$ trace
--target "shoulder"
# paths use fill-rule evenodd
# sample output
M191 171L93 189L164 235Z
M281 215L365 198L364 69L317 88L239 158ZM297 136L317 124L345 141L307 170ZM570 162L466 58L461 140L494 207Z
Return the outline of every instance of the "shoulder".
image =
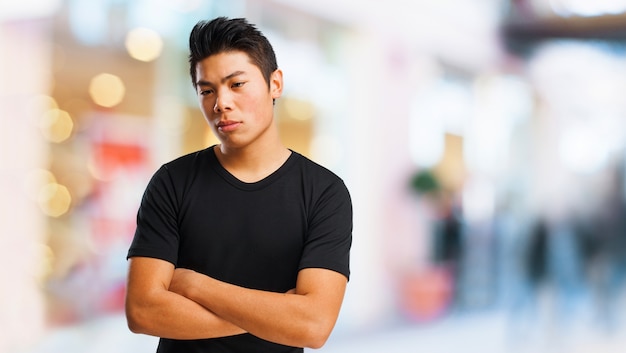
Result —
M214 152L209 148L184 155L163 164L160 167L151 178L150 185L167 185L178 186L185 185L190 178L193 179L203 168L201 167L211 163L211 156Z
M305 156L298 153L299 152L292 151L294 160L295 159L299 169L307 175L312 176L318 179L325 180L329 182L339 182L343 183L343 180L335 173L326 167L312 160Z
M332 195L339 198L349 200L350 197L348 189L343 179L334 172L318 163L296 152L293 152L298 171L299 171L303 187L311 192L315 195L322 196L328 196Z
M170 171L187 170L196 166L206 163L211 163L211 161L215 160L215 156L212 147L210 147L205 149L186 154L168 162L161 167Z

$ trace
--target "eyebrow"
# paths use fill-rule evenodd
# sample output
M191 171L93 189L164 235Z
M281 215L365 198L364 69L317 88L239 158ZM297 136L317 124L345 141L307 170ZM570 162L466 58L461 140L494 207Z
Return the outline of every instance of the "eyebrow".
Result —
M244 74L245 74L245 72L240 70L238 70L224 77L219 81L222 83L223 83L234 77ZM198 86L211 86L212 84L211 82L203 80L199 80L196 84Z

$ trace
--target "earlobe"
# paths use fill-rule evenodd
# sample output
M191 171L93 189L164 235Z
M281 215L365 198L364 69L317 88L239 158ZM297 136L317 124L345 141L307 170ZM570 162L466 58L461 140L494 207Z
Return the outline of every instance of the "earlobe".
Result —
M278 69L276 69L272 74L270 78L270 92L273 99L279 98L282 94L283 86L283 77L282 70Z

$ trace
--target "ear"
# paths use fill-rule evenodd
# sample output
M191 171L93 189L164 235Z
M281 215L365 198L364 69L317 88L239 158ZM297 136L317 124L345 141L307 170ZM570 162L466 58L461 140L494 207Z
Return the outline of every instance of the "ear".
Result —
M283 75L282 70L278 69L277 69L271 74L270 79L270 93L273 99L279 98L282 94L283 88Z

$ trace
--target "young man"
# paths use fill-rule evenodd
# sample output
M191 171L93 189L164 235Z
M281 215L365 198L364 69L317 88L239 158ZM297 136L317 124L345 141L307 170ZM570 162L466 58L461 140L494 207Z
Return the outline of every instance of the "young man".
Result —
M255 27L243 19L228 19L221 17L209 22L199 22L190 33L190 73L204 117L220 141L218 145L181 157L164 165L155 173L145 191L137 218L137 229L128 254L129 266L126 314L131 331L161 337L157 352L303 352L303 347L320 348L329 337L339 313L349 275L349 254L352 237L352 208L349 194L342 180L331 172L281 144L273 116L274 101L282 94L283 78L270 43Z

